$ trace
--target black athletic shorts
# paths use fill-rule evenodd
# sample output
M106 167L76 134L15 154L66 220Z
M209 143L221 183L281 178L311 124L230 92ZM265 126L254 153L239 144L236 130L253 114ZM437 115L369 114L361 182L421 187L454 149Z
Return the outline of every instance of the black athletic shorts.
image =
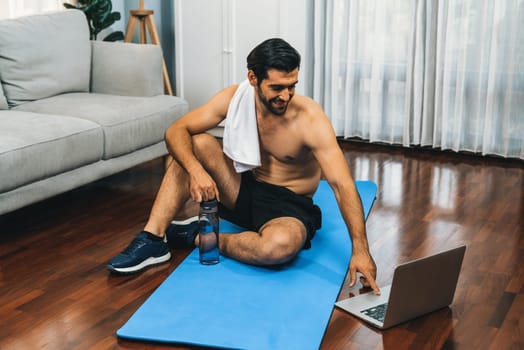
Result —
M305 225L307 233L307 239L304 248L309 248L311 239L314 237L315 231L321 227L321 212L319 207L314 204L312 199L305 196L299 195L284 187L266 183L254 180L252 172L248 171L241 174L241 182L239 194L237 200L233 209L231 210L219 204L219 213L220 217L225 219L248 230L259 231L260 227L272 219L282 217L293 217L298 219Z

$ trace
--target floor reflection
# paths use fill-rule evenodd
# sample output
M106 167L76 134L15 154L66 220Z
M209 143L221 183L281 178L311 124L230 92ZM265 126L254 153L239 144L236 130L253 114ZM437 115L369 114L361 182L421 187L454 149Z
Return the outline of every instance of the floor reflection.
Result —
M476 167L474 162L441 162L433 160L431 152L425 157L411 157L404 154L392 154L388 153L371 158L364 154L348 159L354 178L358 180L370 180L376 182L378 186L377 198L368 225L368 231L372 242L380 248L387 244L396 257L378 257L378 261L390 264L403 262L411 258L425 256L461 243L464 235L463 224L467 222L475 227L475 220L479 222L488 220L491 214L488 209L492 200L504 200L504 195L497 180L497 172L509 171L503 168L486 170L483 166ZM523 191L522 178L515 185L515 190ZM522 203L515 203L518 208L522 214ZM447 242L446 247L433 242ZM406 217L411 217L408 227Z
M384 350L393 349L421 348L440 349L444 348L453 350L452 343L446 342L446 339L452 339L453 325L457 322L453 317L451 308L446 307L407 323L382 331L382 347ZM419 330L425 323L431 321L432 327L440 331L432 334L424 334L424 343L417 343L417 335Z

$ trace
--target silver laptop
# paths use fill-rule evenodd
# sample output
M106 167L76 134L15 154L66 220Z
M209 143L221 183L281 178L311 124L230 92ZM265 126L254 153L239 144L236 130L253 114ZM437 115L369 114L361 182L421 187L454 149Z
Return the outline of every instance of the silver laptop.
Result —
M336 302L336 306L369 323L379 328L384 329L388 328L450 305L453 299L466 247L464 245L459 247L430 256L412 261L399 265L395 268L392 284L381 289L381 296L376 296L373 291Z

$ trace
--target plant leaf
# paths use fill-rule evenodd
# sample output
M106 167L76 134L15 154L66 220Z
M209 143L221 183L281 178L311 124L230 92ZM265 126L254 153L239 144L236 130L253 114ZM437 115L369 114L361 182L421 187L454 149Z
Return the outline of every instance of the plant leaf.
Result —
M63 6L67 9L78 9L77 6L67 3L63 3Z
M103 40L104 41L108 41L112 42L116 41L120 41L124 39L124 33L121 31L115 31L106 36Z
M112 12L112 4L111 0L78 0L76 6L67 3L63 3L64 7L71 9L77 9L83 11L87 19L90 31L90 40L96 40L99 33L104 29L108 28L117 21L121 19L121 16L119 12ZM111 38L119 38L118 33L113 36L110 33ZM118 41L122 39L114 39Z

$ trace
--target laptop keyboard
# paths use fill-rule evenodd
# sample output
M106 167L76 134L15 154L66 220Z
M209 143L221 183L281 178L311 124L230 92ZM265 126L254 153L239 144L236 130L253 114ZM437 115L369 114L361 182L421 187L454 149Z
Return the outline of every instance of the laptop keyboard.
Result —
M387 302L373 307L368 309L363 310L360 312L364 314L367 316L375 319L381 322L383 322L387 306Z

